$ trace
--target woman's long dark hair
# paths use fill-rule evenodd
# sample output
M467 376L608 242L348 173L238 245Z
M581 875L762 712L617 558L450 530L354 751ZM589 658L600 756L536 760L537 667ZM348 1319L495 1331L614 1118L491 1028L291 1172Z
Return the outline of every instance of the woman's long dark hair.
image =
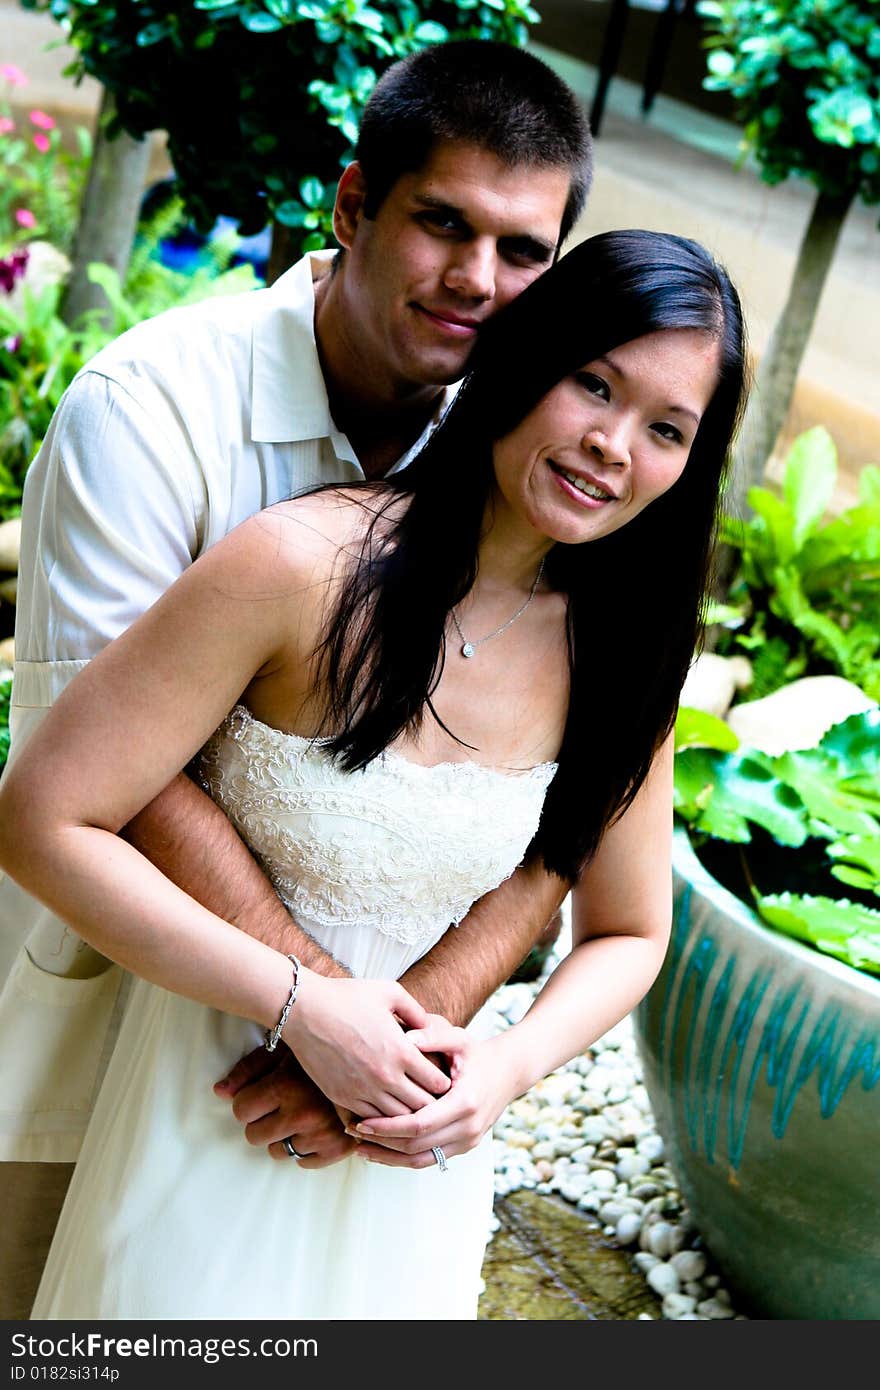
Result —
M448 616L474 584L485 506L493 490L492 443L512 431L558 381L613 348L662 329L696 329L710 332L720 345L720 377L680 477L670 490L616 532L587 544L553 546L543 571L551 587L567 595L571 682L569 706L558 764L526 862L540 857L547 869L572 882L595 851L604 830L628 806L644 780L654 753L672 726L683 681L701 635L703 606L727 452L742 408L745 368L744 328L738 296L727 275L700 245L676 236L630 229L602 234L579 244L483 328L469 374L440 428L405 470L389 478L387 500L380 500L359 560L347 578L322 649L328 692L329 748L348 770L364 766L404 732L417 730L442 672ZM400 494L410 499L406 508L394 507Z

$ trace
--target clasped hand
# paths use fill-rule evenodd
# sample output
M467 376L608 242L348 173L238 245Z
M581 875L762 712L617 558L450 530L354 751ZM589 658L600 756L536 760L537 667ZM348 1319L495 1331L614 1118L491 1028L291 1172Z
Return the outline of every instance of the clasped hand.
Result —
M404 1116L427 1105L450 1089L449 1072L468 1045L467 1035L438 1015L431 1015L396 982L369 980L330 980L304 970L305 981L284 1035L296 1055L285 1053L280 1061L261 1047L242 1059L215 1088L216 1095L231 1101L236 1118L244 1125L248 1143L267 1146L272 1157L287 1157L279 1142L295 1132L298 1147L310 1155L304 1166L321 1167L347 1156L356 1146L356 1136L346 1132L343 1124L376 1117Z

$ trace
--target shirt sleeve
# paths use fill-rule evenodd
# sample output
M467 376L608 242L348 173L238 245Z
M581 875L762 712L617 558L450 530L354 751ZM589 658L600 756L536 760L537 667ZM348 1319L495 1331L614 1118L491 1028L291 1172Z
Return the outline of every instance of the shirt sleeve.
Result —
M87 369L72 384L55 413L45 441L28 472L23 495L21 552L16 612L14 676L11 718L13 738L31 722L24 712L47 708L82 666L148 608L198 555L203 535L207 503L205 483L183 416L156 382L143 379L132 388L109 375Z

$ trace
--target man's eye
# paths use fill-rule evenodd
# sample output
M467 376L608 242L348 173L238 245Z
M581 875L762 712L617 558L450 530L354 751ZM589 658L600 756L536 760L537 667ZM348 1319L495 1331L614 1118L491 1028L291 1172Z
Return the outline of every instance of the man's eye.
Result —
M552 258L552 250L529 243L507 242L499 244L504 258L513 264L534 267L548 266Z
M575 378L580 385L592 394L600 396L604 400L610 400L610 390L606 381L600 377L590 372L578 372Z
M459 225L457 220L453 215L437 211L439 212L430 212L422 214L421 219L422 223L432 229L437 230L453 232L458 230Z

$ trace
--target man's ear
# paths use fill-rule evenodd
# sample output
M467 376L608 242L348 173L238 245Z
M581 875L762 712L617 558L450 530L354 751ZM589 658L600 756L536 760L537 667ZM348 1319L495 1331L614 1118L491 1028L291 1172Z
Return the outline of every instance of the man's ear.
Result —
M333 229L336 239L344 249L349 250L352 246L358 225L363 215L363 207L366 196L366 183L362 168L355 160L346 167L339 181L333 213Z

